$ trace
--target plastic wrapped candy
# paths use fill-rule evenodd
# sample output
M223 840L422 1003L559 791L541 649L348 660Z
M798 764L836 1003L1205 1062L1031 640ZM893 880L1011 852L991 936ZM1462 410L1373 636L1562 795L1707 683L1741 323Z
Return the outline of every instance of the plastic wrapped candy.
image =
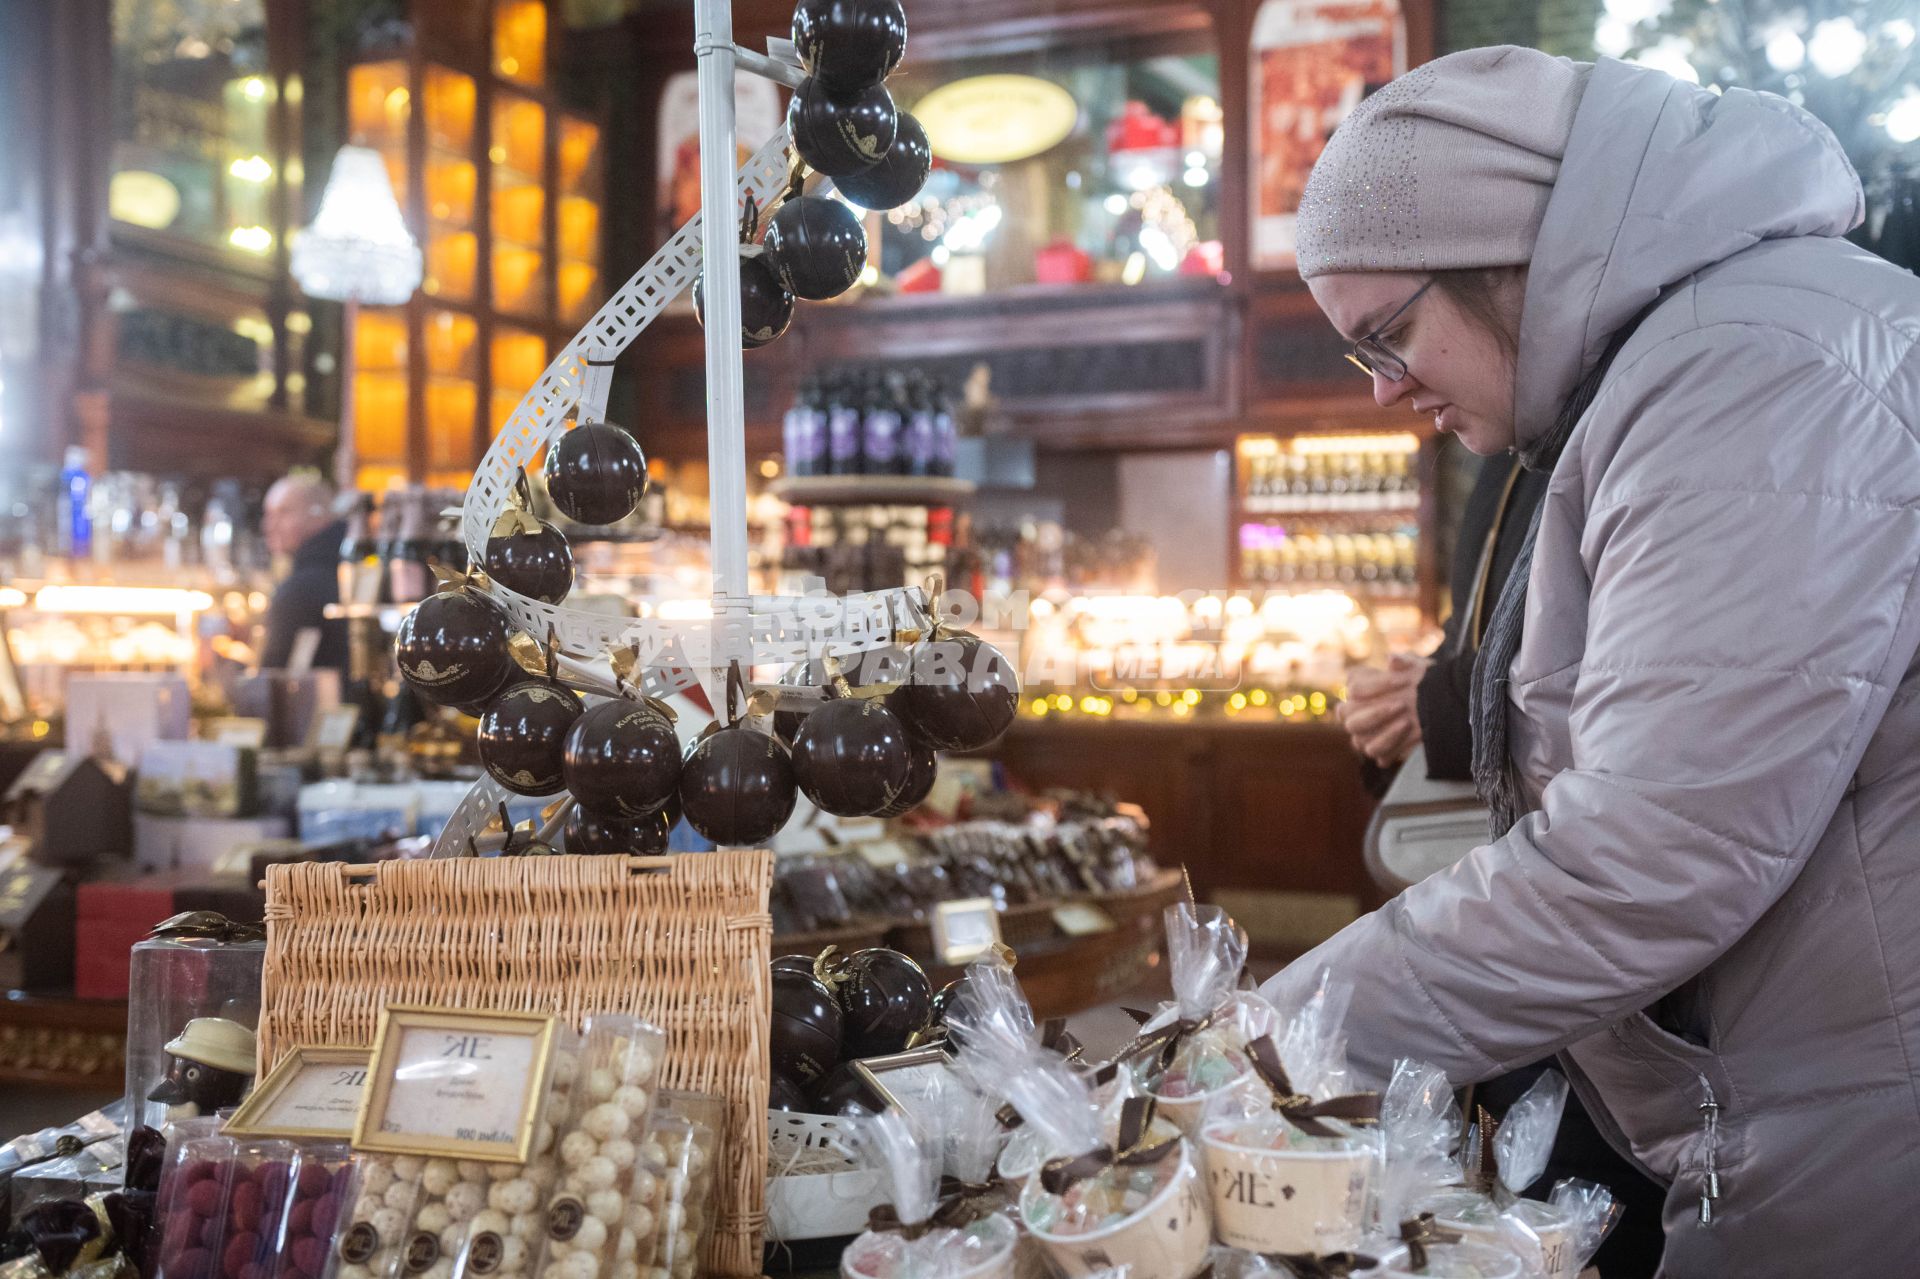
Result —
M1173 999L1144 1022L1140 1036L1119 1055L1158 1101L1163 1113L1189 1135L1196 1135L1207 1108L1225 1094L1239 1090L1258 1092L1252 1062L1244 1050L1249 1042L1280 1029L1278 1014L1259 995L1238 989L1247 954L1246 936L1219 907L1177 903L1164 912Z
M1240 1089L1220 1095L1209 1110L1203 1137L1216 1236L1229 1246L1259 1253L1319 1257L1358 1249L1366 1229L1369 1189L1377 1162L1375 1137L1365 1129L1377 1120L1381 1099L1374 1093L1335 1095L1333 1082L1346 1076L1337 1051L1339 1021L1348 999L1323 988L1288 1028L1289 1057L1273 1035L1257 1040L1247 1048L1263 1093L1255 1098Z
M549 1108L559 1169L545 1201L545 1235L535 1273L543 1279L595 1279L602 1275L639 1279L653 1256L653 1176L643 1168L641 1154L655 1109L665 1048L665 1032L630 1015L599 1014L589 1018L567 1092Z
M651 1279L693 1279L713 1225L712 1192L724 1122L724 1104L716 1097L694 1092L663 1090L637 1165L647 1176L635 1175L636 1202L629 1215L629 1226L638 1231L650 1214L652 1227ZM638 1189L651 1191L647 1206L638 1203Z
M1568 1082L1556 1072L1547 1071L1509 1109L1505 1119L1497 1123L1483 1110L1469 1136L1466 1185L1442 1190L1430 1196L1425 1205L1442 1230L1458 1233L1466 1243L1508 1250L1522 1259L1527 1273L1553 1279L1572 1279L1603 1240L1615 1217L1611 1193L1589 1183L1573 1183L1557 1203L1519 1199L1517 1192L1539 1179L1546 1166L1567 1098Z
M1449 1080L1436 1066L1404 1059L1398 1062L1382 1100L1376 1133L1379 1162L1375 1170L1375 1226L1380 1234L1392 1238L1403 1223L1417 1219L1420 1208L1446 1187L1457 1185L1463 1172L1451 1152L1461 1125Z
M1002 1064L1023 1059L1030 1051L1045 1050L1045 1044L1026 997L1009 964L1000 956L989 956L970 965L945 1016L956 1070L980 1096L996 1103L1008 1101ZM1021 1124L1015 1128L998 1157L996 1168L1002 1178L1019 1189L1047 1156L1040 1132Z
M1017 1230L1005 1216L991 1211L977 1215L956 1197L943 1202L941 1194L941 1155L936 1143L923 1138L902 1113L889 1110L876 1115L855 1111L849 1119L848 1139L856 1159L875 1173L889 1204L871 1215L869 1228L842 1253L842 1279L1013 1279Z

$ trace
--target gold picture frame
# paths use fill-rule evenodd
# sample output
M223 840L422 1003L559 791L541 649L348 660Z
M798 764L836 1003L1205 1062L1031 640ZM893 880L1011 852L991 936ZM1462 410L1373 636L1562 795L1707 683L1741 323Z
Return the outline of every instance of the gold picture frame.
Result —
M223 1126L222 1133L266 1137L342 1139L350 1137L355 1126L371 1060L371 1050L363 1047L326 1045L295 1047L256 1086ZM340 1116L341 1122L332 1126L302 1121L332 1113ZM351 1104L342 1104L351 1092Z
M1001 943L1000 919L996 904L990 897L945 901L937 905L931 926L934 953L939 963L950 966L967 964L985 954Z
M352 1141L355 1150L525 1164L532 1155L538 1117L550 1078L557 1023L552 1016L530 1013L469 1011L413 1005L391 1005L381 1012ZM405 1106L405 1114L391 1113L397 1104Z

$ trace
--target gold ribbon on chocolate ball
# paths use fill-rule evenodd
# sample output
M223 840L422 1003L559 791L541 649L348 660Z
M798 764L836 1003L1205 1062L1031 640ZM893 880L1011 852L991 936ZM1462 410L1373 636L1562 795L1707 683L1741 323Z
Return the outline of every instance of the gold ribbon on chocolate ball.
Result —
M1042 1165L1039 1174L1042 1187L1051 1194L1061 1195L1076 1184L1114 1167L1141 1167L1156 1164L1176 1151L1182 1141L1178 1134L1153 1144L1148 1141L1157 1106L1151 1095L1130 1097L1122 1105L1117 1146L1102 1146L1077 1156L1055 1158Z
M1379 1120L1380 1094L1371 1091L1342 1095L1321 1102L1295 1090L1286 1071L1273 1037L1268 1035L1249 1045L1255 1071L1268 1086L1273 1095L1272 1107L1299 1131L1313 1137L1338 1138L1346 1134L1319 1121L1331 1119L1358 1125L1372 1124Z

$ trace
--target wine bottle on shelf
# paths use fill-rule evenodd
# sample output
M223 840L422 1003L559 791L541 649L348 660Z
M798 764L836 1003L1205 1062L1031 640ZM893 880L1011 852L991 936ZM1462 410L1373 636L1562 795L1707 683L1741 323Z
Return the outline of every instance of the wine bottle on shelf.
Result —
M861 469L862 429L862 410L858 384L850 378L836 380L829 398L828 417L828 449L831 475L858 475Z
M432 576L428 561L431 549L427 534L425 490L415 489L394 496L401 506L399 528L393 540L388 565L390 594L396 602L413 602L423 599L429 593Z
M937 442L937 420L932 388L928 379L923 375L916 374L912 380L909 393L909 406L904 434L903 461L905 474L924 477L932 474L936 462Z
M794 476L806 475L801 444L803 428L802 420L806 411L807 388L803 387L794 397L783 417L782 430L782 451L788 474Z
M356 599L359 567L370 546L369 525L372 497L368 494L360 494L355 498L349 516L347 531L340 548L337 576L340 602L351 603Z
M872 475L890 475L898 473L899 467L902 414L896 398L896 374L870 379L862 405L862 473Z
M942 383L936 398L933 475L941 477L954 476L957 448L957 419L951 390Z

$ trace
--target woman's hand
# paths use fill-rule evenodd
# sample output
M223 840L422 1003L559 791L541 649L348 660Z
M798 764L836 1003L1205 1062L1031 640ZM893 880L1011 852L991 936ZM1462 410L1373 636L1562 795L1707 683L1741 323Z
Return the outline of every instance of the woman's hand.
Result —
M1349 672L1347 699L1336 709L1336 717L1348 731L1355 749L1384 767L1401 762L1422 739L1417 710L1417 689L1430 664L1428 659L1408 654L1394 654L1385 669L1360 668Z

